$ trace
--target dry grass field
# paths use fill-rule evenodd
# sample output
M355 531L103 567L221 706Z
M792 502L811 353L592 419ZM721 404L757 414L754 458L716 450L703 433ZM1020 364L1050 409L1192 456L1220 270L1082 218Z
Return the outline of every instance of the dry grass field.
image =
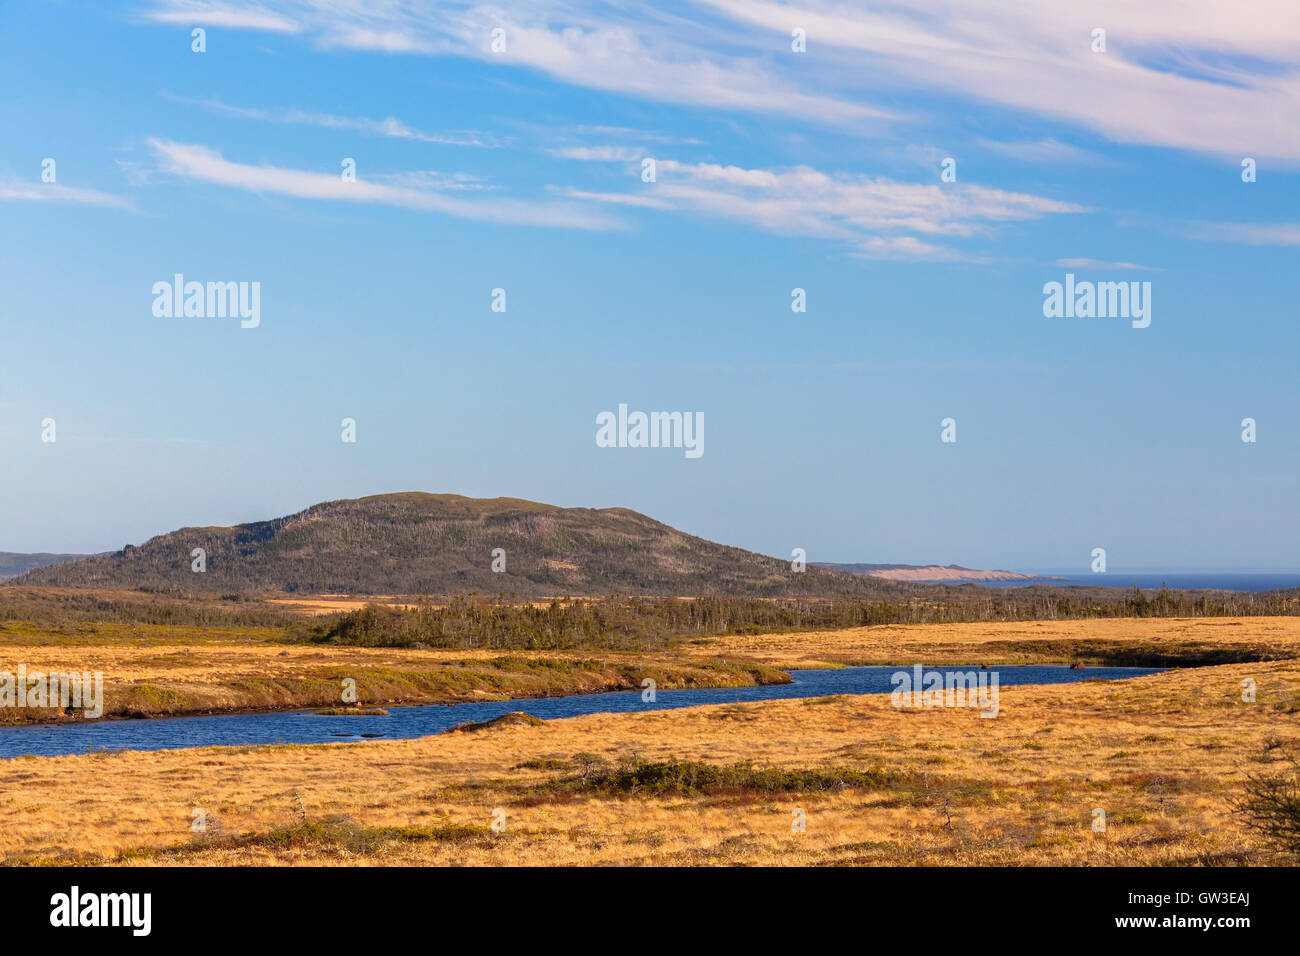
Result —
M720 638L690 648L707 659L740 656L791 667L870 661L1016 663L1004 650L1039 642L1052 653L1087 642L1169 645L1197 651L1253 645L1261 661L1187 668L1116 683L1002 687L999 717L985 720L969 709L896 710L887 694L761 702L498 726L407 741L83 755L0 760L0 857L10 863L204 864L510 864L1245 865L1284 862L1231 806L1248 774L1269 770L1264 753L1269 740L1297 741L1300 726L1300 631L1294 618L1055 622L1047 624L931 626ZM1244 703L1240 686L1247 677L1257 682L1257 700ZM191 831L194 809L206 813L207 831ZM1105 832L1092 829L1096 809L1106 813ZM706 771L749 764L711 781ZM263 668L280 661L278 649L255 662ZM794 831L795 810L805 813L806 830ZM136 660L142 675L157 664Z
M1249 660L1300 658L1300 617L1230 617L1221 618L1165 618L959 623L940 625L887 625L828 631L713 637L692 642L687 649L706 656L743 656L788 669L905 664L1069 664L1079 661L1091 664L1154 666Z

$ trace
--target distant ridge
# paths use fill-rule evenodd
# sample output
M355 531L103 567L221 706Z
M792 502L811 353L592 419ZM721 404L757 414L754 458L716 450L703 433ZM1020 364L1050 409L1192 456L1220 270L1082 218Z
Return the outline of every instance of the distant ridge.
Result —
M894 580L924 583L969 581L1047 580L1039 576L1009 571L972 569L953 564L945 565L869 564L858 563L844 564L816 563L816 567Z
M515 498L476 499L453 495L412 492L324 502L289 516L230 527L186 527L115 552L31 570L13 583L83 587L174 588L190 591L445 595L471 591L531 596L621 594L779 596L810 595L854 595L880 597L909 593L908 585L816 567L794 573L789 562L694 537L629 509L564 508ZM206 553L206 572L193 572L191 553L200 547ZM492 571L493 550L505 551L506 572Z
M81 559L89 556L82 554L27 553L0 552L0 580L16 576L35 568Z

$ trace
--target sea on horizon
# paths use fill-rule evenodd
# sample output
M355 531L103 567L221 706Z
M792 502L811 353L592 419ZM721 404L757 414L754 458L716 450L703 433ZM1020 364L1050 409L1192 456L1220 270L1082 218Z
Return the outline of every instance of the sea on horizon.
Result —
M975 583L990 587L1011 587L1044 584L1097 587L1157 589L1164 586L1174 589L1221 589L1243 591L1265 591L1300 587L1300 571L1211 570L1201 569L1154 571L1146 569L1129 571L1120 569L1097 573L1075 569L1035 569L1022 571L1048 580L979 581Z

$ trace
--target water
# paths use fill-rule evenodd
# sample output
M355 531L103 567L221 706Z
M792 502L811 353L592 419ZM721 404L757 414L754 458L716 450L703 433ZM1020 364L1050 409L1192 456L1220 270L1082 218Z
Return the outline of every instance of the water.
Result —
M878 666L825 670L793 671L791 684L738 688L658 691L655 704L643 703L639 691L447 705L395 706L389 716L321 716L311 711L106 721L0 728L0 758L28 755L54 756L82 753L88 750L157 750L216 745L250 745L284 743L321 743L365 740L369 734L382 739L411 738L436 734L462 722L486 720L519 710L545 720L593 714L672 709L699 705L851 694L886 693L894 689L889 676L906 667ZM1118 679L1158 673L1160 668L1099 667L1076 671L1064 666L1031 666L996 667L1000 686L1065 683L1096 679ZM925 668L944 672L979 668Z
M1131 589L1135 584L1140 588L1159 588L1165 584L1171 589L1219 589L1243 591L1262 591L1300 587L1300 571L1199 570L1141 571L1110 570L1104 573L1092 573L1085 569L1048 569L1027 571L1044 578L1061 578L1061 580L1025 581L990 581L977 583L991 587L1008 587L1047 584L1059 586L1081 586Z

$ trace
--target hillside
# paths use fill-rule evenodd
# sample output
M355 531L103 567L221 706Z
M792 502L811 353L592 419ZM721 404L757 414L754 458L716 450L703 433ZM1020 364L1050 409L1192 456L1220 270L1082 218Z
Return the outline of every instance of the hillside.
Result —
M290 516L231 527L184 528L115 552L30 571L15 583L82 587L177 588L189 591L396 594L512 593L524 596L623 594L784 596L817 594L880 597L910 592L906 585L812 567L794 574L787 562L693 537L629 509L562 508L513 498L475 499L452 495L401 493L322 503ZM206 572L193 572L191 554L197 547L206 551ZM493 549L506 551L506 572L492 571Z

